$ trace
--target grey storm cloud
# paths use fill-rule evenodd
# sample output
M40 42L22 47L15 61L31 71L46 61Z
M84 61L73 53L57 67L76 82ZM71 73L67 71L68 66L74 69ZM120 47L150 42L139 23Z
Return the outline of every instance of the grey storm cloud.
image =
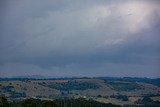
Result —
M160 73L160 42L159 44L160 36L160 0L149 1L151 0L120 0L116 1L104 0L99 1L97 0L83 0L79 1L71 0L47 0L45 1L41 0L37 1L27 0L9 0L7 1L1 1L0 11L1 15L0 20L1 25L0 38L0 75L1 77L25 75L40 75L57 77L55 76L132 76L159 77Z

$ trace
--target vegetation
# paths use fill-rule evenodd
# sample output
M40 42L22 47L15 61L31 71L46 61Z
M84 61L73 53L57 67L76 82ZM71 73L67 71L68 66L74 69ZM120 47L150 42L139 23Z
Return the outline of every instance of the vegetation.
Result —
M23 100L21 101L12 102L8 102L6 98L4 97L0 97L0 107L121 107L120 105L116 105L109 103L102 103L95 101L91 99L87 100L83 98L75 99L63 99L49 100L45 100L31 99L33 98ZM143 99L139 100L138 104L130 105L123 105L123 107L158 107L160 106L160 102L157 102L152 100L148 97L144 97Z
M64 91L69 90L80 90L93 89L97 89L101 86L100 85L95 83L81 82L71 81L67 81L69 82L57 83L38 83L41 85L52 88L59 90L66 90Z
M9 107L9 104L6 98L4 97L0 97L0 107Z
M146 96L142 99L140 99L134 103L136 103L136 106L135 104L133 105L124 105L124 107L160 107L160 102L156 101L153 101L150 97Z
M26 97L26 93L24 92L19 93L21 92L12 92L10 96L12 98L17 98Z
M35 99L27 99L23 101L22 100L21 105L23 107L35 107L39 104L37 103L38 101L33 100Z
M14 89L14 87L12 86L3 86L2 89L3 90L7 92L8 90L8 92L12 92Z
M140 99L134 103L140 104L149 105L160 105L160 102L156 101L153 101L150 97L146 96L144 97L142 98L144 99Z
M86 100L82 98L76 99L59 99L51 101L47 100L41 100L43 101L36 99L27 99L20 101L16 102L12 102L8 103L8 102L4 97L3 99L0 104L1 104L0 107L120 107L122 106L112 104L110 103L107 104L98 102L95 101L90 99L91 100Z
M55 107L76 107L74 106L83 107L99 107L114 106L111 104L103 104L106 103L111 103L119 105L123 105L125 107L144 107L144 105L147 107L160 107L160 102L159 98L160 96L159 91L160 93L160 87L158 87L152 84L152 85L148 84L149 80L153 82L153 79L149 79L143 78L142 79L136 78L96 78L63 78L65 79L60 79L52 80L54 79L47 80L43 79L39 80L35 79L34 80L30 79L10 80L6 79L0 80L0 96L5 96L10 102L8 103L6 99L3 97L1 97L0 103L0 107ZM49 101L43 99L48 99L46 98L52 99L56 99L58 100ZM158 84L158 79L154 79L155 82L157 80L156 84L157 82ZM27 99L26 98L31 98L29 97L34 98L36 99ZM94 100L89 100L89 99L93 99ZM27 100L21 100L25 99ZM91 89L89 90L86 89ZM84 99L81 98L86 98ZM97 102L94 101L99 101Z
M120 82L114 82L112 81L107 83L110 84L113 88L114 90L121 91L125 91L138 90L143 88L136 83Z
M160 87L160 78L155 79L143 78L132 78L127 77L120 79L124 81L135 82L140 82L152 84Z
M124 101L128 101L128 96L124 95L112 95L109 97L114 98Z
M136 78L128 77L121 78L109 77L99 77L96 79L101 79L107 81L105 82L110 81L118 81L131 82L136 83L134 82L139 82L152 84L157 86L160 87L160 78L153 79L147 78L138 78L134 77Z

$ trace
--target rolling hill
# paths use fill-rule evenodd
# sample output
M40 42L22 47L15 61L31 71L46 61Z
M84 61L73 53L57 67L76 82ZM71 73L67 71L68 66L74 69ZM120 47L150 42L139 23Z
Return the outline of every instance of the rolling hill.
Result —
M88 100L92 99L99 102L106 103L111 103L119 105L126 105L139 104L143 99L147 97L153 100L154 101L160 102L160 87L158 83L160 82L160 79L137 78L120 78L102 77L98 77L96 78L69 78L49 79L45 79L23 78L12 78L8 79L6 78L0 79L0 96L4 96L10 101L15 101L24 99L29 98L39 99L44 100L63 99L65 98L70 99L84 98Z

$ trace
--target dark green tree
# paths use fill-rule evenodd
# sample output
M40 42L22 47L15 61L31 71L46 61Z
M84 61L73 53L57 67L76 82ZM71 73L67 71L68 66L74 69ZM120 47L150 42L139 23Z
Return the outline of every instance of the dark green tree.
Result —
M37 107L37 105L35 101L33 100L35 99L27 99L21 102L23 103L22 104L21 103L22 107Z
M58 107L58 105L53 101L45 101L42 106L43 107Z
M0 107L9 107L9 104L6 98L4 97L0 97Z

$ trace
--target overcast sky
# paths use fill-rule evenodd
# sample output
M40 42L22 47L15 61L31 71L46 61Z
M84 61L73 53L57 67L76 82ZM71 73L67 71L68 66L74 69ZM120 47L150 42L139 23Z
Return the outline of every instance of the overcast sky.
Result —
M160 0L0 0L0 77L6 77L30 75L37 75L57 77L74 76L107 76L122 77L126 76L135 77L148 77L155 78L160 77Z

